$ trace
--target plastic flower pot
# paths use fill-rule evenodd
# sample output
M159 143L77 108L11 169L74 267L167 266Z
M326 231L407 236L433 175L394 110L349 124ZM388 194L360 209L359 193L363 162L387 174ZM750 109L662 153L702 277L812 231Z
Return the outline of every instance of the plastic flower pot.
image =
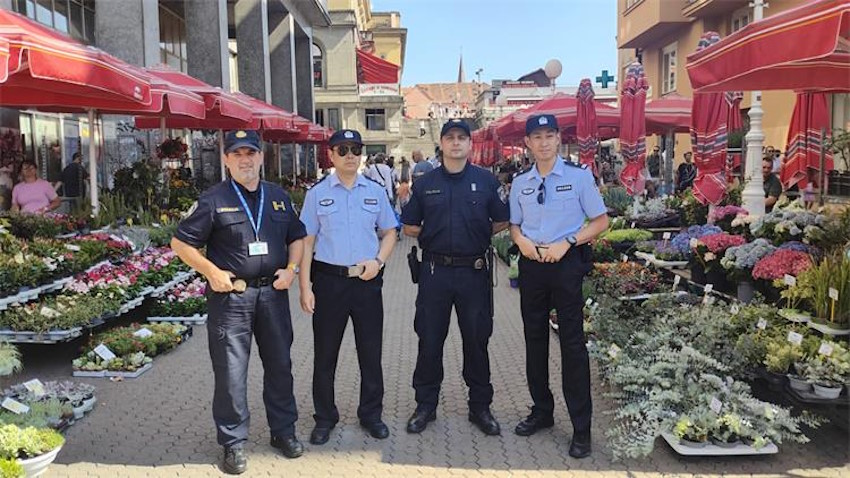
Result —
M802 377L792 374L788 374L787 377L788 377L789 385L794 390L802 392L810 392L812 388L812 384Z
M713 435L709 437L710 442L714 445L723 448L734 448L741 443L737 436L738 435L733 435L728 442L714 437Z
M60 446L44 454L32 458L17 460L24 469L27 478L41 476L46 471L48 467L55 459L62 447L61 444Z
M765 371L763 374L764 379L768 382L768 388L772 391L781 391L784 387L785 383L787 379L786 375L773 372L769 371Z
M827 384L822 384L814 383L813 386L815 395L822 398L829 399L837 399L840 395L843 388L843 385Z
M693 441L683 437L678 439L682 446L693 448L704 448L708 444L708 440L700 441Z
M737 296L738 300L744 303L749 303L753 300L755 292L752 282L744 280L738 283L737 286Z

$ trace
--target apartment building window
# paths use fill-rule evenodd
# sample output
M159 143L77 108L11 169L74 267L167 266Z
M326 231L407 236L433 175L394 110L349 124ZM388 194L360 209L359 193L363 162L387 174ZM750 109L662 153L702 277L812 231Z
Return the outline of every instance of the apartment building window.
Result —
M386 118L385 109L365 109L366 129L369 130L373 130L382 131L386 130Z
M329 108L327 111L327 122L326 126L336 131L337 130L341 129L340 112L339 108Z
M662 71L661 80L661 91L663 95L671 92L676 91L676 78L677 56L677 44L673 43L663 48L661 56L662 61L661 64Z
M187 72L187 56L185 20L172 11L160 5L159 9L160 33L160 43L161 61L172 68L183 72Z
M314 110L315 122L318 124L322 126L326 126L324 118L324 110L320 109Z
M733 33L743 28L748 25L751 21L751 13L749 8L745 7L734 12L732 16L731 23L730 33Z
M321 49L317 44L313 43L312 46L313 70L313 83L314 87L324 87L323 74L323 53Z
M95 39L94 35L95 25L94 13L95 9L95 0L13 0L13 10L55 30L68 34L77 39L93 43Z
M626 10L630 9L630 8L644 0L626 0Z

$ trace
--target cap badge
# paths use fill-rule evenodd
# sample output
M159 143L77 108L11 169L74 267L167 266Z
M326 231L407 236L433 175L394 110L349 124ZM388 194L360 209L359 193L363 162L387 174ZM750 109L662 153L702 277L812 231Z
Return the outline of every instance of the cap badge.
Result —
M452 122L455 123L459 123L462 121L459 119L453 119Z
M240 130L236 132L235 135L238 138L245 138L247 135L246 131Z
M344 133L344 137L350 139L354 137L354 135L351 131L347 131Z
M540 125L543 125L548 124L548 119L545 117L540 117L538 121L539 126Z

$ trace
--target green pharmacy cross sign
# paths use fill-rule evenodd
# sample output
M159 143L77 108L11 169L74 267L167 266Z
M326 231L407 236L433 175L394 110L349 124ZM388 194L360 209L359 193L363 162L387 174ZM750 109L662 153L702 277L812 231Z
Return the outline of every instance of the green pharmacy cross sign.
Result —
M613 76L609 75L608 70L604 70L601 72L601 76L597 76L595 80L596 82L601 84L602 88L607 88L609 83L609 82L613 82L615 78Z

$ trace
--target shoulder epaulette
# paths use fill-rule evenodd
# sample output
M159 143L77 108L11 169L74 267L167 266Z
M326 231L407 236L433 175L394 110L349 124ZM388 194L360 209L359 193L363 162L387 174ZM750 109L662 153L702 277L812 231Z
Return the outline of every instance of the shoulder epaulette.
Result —
M308 189L309 190L313 188L327 179L331 175L326 175L323 177L318 181L310 186Z
M569 166L582 169L587 169L588 165L584 163L573 163L572 161L564 160L564 163Z
M514 178L518 177L529 172L533 169L533 165L528 167L527 168L517 172L513 175Z
M381 184L381 183L369 176L363 175L361 173L361 176L365 179L370 181L376 184L382 188L386 187L385 186Z

